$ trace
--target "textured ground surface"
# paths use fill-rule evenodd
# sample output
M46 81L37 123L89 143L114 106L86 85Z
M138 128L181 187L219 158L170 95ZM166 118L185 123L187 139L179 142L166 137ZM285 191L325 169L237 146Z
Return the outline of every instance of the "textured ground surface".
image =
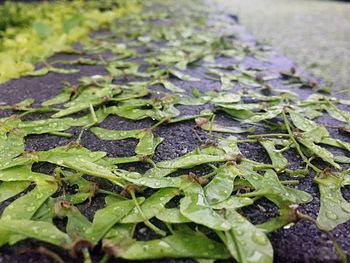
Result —
M276 262L338 262L339 260L331 241L314 226L306 222L301 222L289 228L279 230L269 235L274 249ZM80 73L68 75L50 73L43 77L35 78L26 77L0 85L0 101L9 104L15 103L29 97L35 98L36 104L44 101L59 93L63 80L75 84L80 76L103 74L104 68L97 66L79 66ZM190 151L199 146L200 142L192 131L194 125L193 121L189 121L174 125L162 126L155 131L156 135L162 136L165 140L158 148L154 159L156 161L171 159ZM5 246L0 249L0 263L11 262L52 262L51 258L34 252L31 248L37 248L40 243L33 241L24 241L14 246ZM85 132L80 144L92 150L100 150L108 152L109 156L118 157L129 156L133 154L133 150L136 144L135 140L113 141L99 141L91 132ZM294 66L293 62L282 56L275 55L269 61L260 62L253 58L248 58L241 63L254 68L263 66L266 74L275 73L289 69ZM31 150L47 150L60 145L65 145L70 140L50 135L39 135L26 138L26 149ZM275 207L262 200L257 203L261 206L253 206L243 210L245 215L251 219L253 223L259 223L276 214ZM133 122L113 115L102 123L101 127L113 129L137 129L149 126L153 122L149 120ZM310 203L302 207L302 211L315 217L319 208L319 202L317 186L312 183L312 177L310 176L301 181L297 188L312 193L314 200ZM195 84L200 91L207 91L218 87L218 83L204 78L204 69L200 66L188 68L188 73L203 80ZM268 162L268 158L262 148L257 144L241 144L240 148L243 154L248 158L260 161ZM350 222L338 226L334 234L343 249L350 255L350 241L348 237L350 230ZM253 39L240 27L229 23L229 18L215 15L215 19L223 20L222 26L227 30L234 32L239 32L244 40L251 45L254 45ZM99 208L103 202L103 198L95 198L91 206L82 205L78 207L91 219L95 209ZM224 125L232 125L236 122L222 114L218 114L217 120ZM183 114L191 114L198 113L202 108L194 107L185 107L181 109ZM59 252L66 262L76 262L65 253L55 248L51 248ZM293 159L292 166L298 166L300 162L291 152L289 160ZM144 240L149 238L142 228L137 232ZM313 92L309 90L300 90L299 94L305 97ZM346 188L343 193L345 198L350 201L350 189ZM41 172L50 173L50 167L37 167ZM163 262L194 262L190 260L164 260ZM92 258L97 261L100 255L97 248ZM11 199L0 204L1 210L9 204ZM56 59L67 58L67 55L56 55L52 60ZM274 87L284 86L278 81L274 81ZM8 116L11 112L0 112L0 116ZM203 132L198 133L205 140L207 135ZM76 137L80 130L72 130ZM190 86L184 86L185 90L190 92ZM135 169L144 169L145 167L134 166ZM110 262L123 262L120 260L110 260ZM336 136L341 136L335 129ZM336 123L324 120L330 124ZM111 186L105 185L106 189ZM29 116L30 119L36 116ZM177 85L182 85L180 81ZM265 210L262 214L261 210Z
M294 60L304 68L308 68L309 71L324 78L329 82L334 84L334 89L339 90L348 89L350 79L349 75L350 61L350 20L350 3L343 1L299 0L292 1L286 0L215 0L220 4L217 6L225 6L225 10L238 14L241 23L248 28L246 29L253 33L257 40L268 43L275 47Z

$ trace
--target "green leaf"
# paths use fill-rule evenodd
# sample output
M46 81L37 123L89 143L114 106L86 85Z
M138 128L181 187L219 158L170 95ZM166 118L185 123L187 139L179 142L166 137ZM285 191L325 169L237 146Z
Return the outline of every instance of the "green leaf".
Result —
M92 242L97 243L100 239L104 237L109 230L121 219L129 213L134 208L135 204L132 200L128 200L115 203L97 211L94 217L92 224L90 228L86 230L86 238Z
M42 101L42 106L49 106L63 103L67 102L70 98L72 94L72 90L69 88L64 88L58 95L43 102Z
M12 181L8 182L2 182L0 185L0 202L2 202L20 193L26 189L30 184L30 182L26 181Z
M45 39L49 37L53 34L53 30L51 26L49 24L42 22L37 21L32 24L34 25L32 25L39 37L44 40Z
M74 119L70 118L66 118L62 119L49 119L43 120L27 121L20 123L18 127L22 129L28 134L41 134L59 131L64 131L68 129L72 126L74 126Z
M150 175L146 176L142 176L141 174L134 172L129 172L118 169L114 173L125 180L140 186L145 186L156 189L162 188L166 188L170 187L179 188L183 182L183 179L179 177L163 177L157 176L157 177L153 175L152 178ZM171 173L172 171L173 170L167 169L166 168L167 173ZM154 169L153 172L155 172Z
M56 214L60 217L67 217L67 221L66 230L67 233L71 238L84 237L86 231L91 225L90 221L83 215L81 213L78 209L78 208L74 206L68 202L64 201L58 201L55 205L55 210Z
M241 100L241 96L239 94L231 93L219 93L217 97L213 98L211 101L211 103L216 104L226 104L224 103L230 104L239 102Z
M158 215L164 208L165 210L165 205L174 197L179 194L179 190L175 188L164 188L159 190L144 201L140 206L146 219L150 219ZM143 222L145 219L142 217L137 208L134 208L131 212L120 221L120 223L134 223Z
M78 159L87 161L94 162L106 156L106 152L93 152L79 145L70 144L72 145L60 146L55 148L48 151L44 151L36 152L37 157L38 155L38 160L43 162L47 162L59 165L63 165L64 162L73 162Z
M290 111L289 114L291 118L293 123L299 130L306 131L310 131L316 128L317 128L318 125L314 122L306 118L301 114L293 111Z
M190 168L198 165L215 162L222 162L229 161L235 158L234 157L234 156L228 154L220 156L209 155L203 154L199 154L201 155L195 155L185 156L174 159L170 161L163 161L156 164L158 168L176 169L174 168L179 169Z
M300 136L302 137L297 137L297 140L304 146L313 154L319 157L324 161L331 164L333 166L338 169L342 168L338 165L340 164L335 163L333 154L327 150L315 144L313 140L309 138Z
M296 221L297 221L295 208L291 207L287 207L285 208L281 208L279 212L280 212L280 216L274 218L256 226L260 229L265 233L270 233L279 229L287 225L292 224Z
M130 260L144 260L166 258L201 258L224 259L229 258L229 254L222 244L210 239L203 234L197 231L194 231L184 226L179 226L171 235L161 239L157 239L149 241L136 241L130 244L127 244L122 247L117 249L114 256Z
M179 71L172 69L168 71L170 72L169 73L175 77L181 80L186 81L200 81L200 79L192 77Z
M23 236L29 238L35 239L49 243L57 246L64 247L68 247L71 242L68 235L62 232L53 225L51 223L21 219L22 220L16 219L0 219L0 230L12 233ZM0 236L0 241L2 238Z
M166 208L160 211L156 214L156 218L162 221L167 223L178 224L183 223L187 223L191 222L191 220L182 215L179 208Z
M58 188L57 184L50 182L42 181L38 181L35 188L25 195L17 199L4 209L3 213L1 218L16 219L14 218L21 219L30 219L40 207L50 196L56 192Z
M320 202L321 204L319 213L317 219L317 224L320 229L328 231L332 230L338 225L347 222L350 218L350 204L343 197L341 191L343 177L339 174L333 174L326 172L324 172L314 179L314 180L318 185L320 192Z
M192 95L196 98L200 98L202 95L200 91L195 87L192 87Z
M45 174L33 172L31 170L31 165L24 165L22 166L15 166L7 169L1 170L0 171L0 181L11 182L16 181L20 181L39 182L39 181L43 182L45 181L50 182L55 182L55 179L51 176Z
M184 190L186 195L180 201L180 211L182 215L194 222L198 224L204 225L210 228L215 230L224 231L230 229L230 223L223 218L211 208L209 203L205 196L203 189L199 186L192 183L190 187L198 190L193 193L193 189L189 189Z
M161 138L155 138L152 132L153 131L149 129L146 129L142 130L138 137L139 138L139 142L136 147L135 152L137 155L146 156L150 156L154 154L156 147L164 140Z
M175 85L171 82L167 80L162 80L160 81L155 82L157 83L152 83L154 84L158 83L163 85L164 87L165 88L173 92L180 93L186 92L185 91L185 90Z
M210 205L212 205L223 201L227 199L231 196L234 187L234 183L235 177L238 175L233 173L229 166L223 166L218 169L216 174L215 176L204 188L205 195Z
M282 110L283 110L281 106L277 106L273 108L272 106L271 108L264 110L267 112L261 113L255 113L254 115L243 121L243 123L247 123L254 122L252 123L260 122L264 120L267 120L272 119L276 117L281 114Z
M283 154L276 149L274 141L266 139L262 139L258 142L264 147L268 154L274 167L278 170L283 169L287 167L289 163L287 159L283 156Z
M31 191L25 195L17 199L4 209L0 221L3 219L9 220L18 219L31 219L35 213L46 200L53 194L57 191L58 185L55 183L43 181L38 181L36 187ZM12 238L12 242L16 242L19 240L23 239L22 236L11 236L11 233L5 229L1 229L0 225L0 244L4 244L9 242Z
M225 218L230 222L232 226L230 230L225 232L226 240L226 244L231 254L237 261L242 263L246 262L253 263L253 262L266 263L273 262L273 249L271 244L268 238L262 231L252 224L245 218L233 209L230 209L225 212Z
M83 159L76 158L75 160L70 161L64 161L61 165L83 173L86 174L97 177L109 180L110 181L117 184L121 180L115 174L111 172L111 170L105 167L89 161L87 161Z
M280 207L285 207L292 204L307 203L312 200L312 196L305 192L295 189L283 186L279 180L277 174L272 170L267 170L264 176L262 176L255 172L238 165L239 171L244 177L256 190L254 193L257 196L263 196L273 202Z
M196 118L195 121L197 126L203 129L204 130L209 131L211 130L216 132L229 133L250 133L255 131L255 126L253 126L247 129L243 129L239 127L226 127L216 123L215 122L211 124L209 120L206 118Z
M212 204L211 207L216 210L225 209L236 209L250 205L254 203L255 202L251 199L247 197L233 196L228 197L230 198L225 199L225 200L215 204Z

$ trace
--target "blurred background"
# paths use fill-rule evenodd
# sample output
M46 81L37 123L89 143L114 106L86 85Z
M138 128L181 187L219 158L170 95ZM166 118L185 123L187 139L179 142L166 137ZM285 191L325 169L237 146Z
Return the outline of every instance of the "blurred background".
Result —
M238 15L240 23L244 25L251 34L259 41L270 45L287 55L305 69L326 80L328 84L338 91L350 89L350 1L304 0L216 0L220 6L225 8L226 11Z

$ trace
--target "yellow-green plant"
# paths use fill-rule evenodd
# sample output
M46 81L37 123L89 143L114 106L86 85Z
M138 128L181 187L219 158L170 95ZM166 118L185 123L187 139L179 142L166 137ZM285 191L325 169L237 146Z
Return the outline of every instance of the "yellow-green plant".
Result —
M34 64L44 59L57 52L68 50L70 45L75 42L80 41L87 37L89 32L96 30L109 24L117 18L129 12L137 12L139 9L136 1L111 1L102 3L93 1L80 1L66 1L31 3L16 3L8 2L0 7L0 83L4 82L10 79L17 78L33 70Z

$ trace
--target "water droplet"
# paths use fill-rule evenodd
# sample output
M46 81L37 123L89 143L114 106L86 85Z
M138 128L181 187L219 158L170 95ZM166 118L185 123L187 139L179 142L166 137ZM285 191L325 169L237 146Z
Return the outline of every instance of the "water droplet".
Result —
M240 223L244 223L245 221L245 219L243 217L239 217L237 221Z
M326 214L327 217L332 220L336 220L338 218L336 214L335 213L331 211L327 211Z
M239 236L243 235L243 231L242 230L238 230L237 229L236 234Z
M258 244L262 245L266 245L268 241L265 235L259 232L254 232L252 235L252 240Z
M35 210L35 206L31 206L27 207L26 211L31 212Z
M238 241L242 244L240 245L244 245L242 246L246 245L246 242L243 240Z
M350 213L350 205L346 203L345 203L341 204L341 206L342 210L348 213Z
M148 245L144 245L143 248L144 251L146 251L150 248L149 247Z
M295 223L291 223L286 225L282 228L286 229L290 229L294 224Z
M305 202L309 201L309 197L307 196L302 196L301 199L304 203Z

